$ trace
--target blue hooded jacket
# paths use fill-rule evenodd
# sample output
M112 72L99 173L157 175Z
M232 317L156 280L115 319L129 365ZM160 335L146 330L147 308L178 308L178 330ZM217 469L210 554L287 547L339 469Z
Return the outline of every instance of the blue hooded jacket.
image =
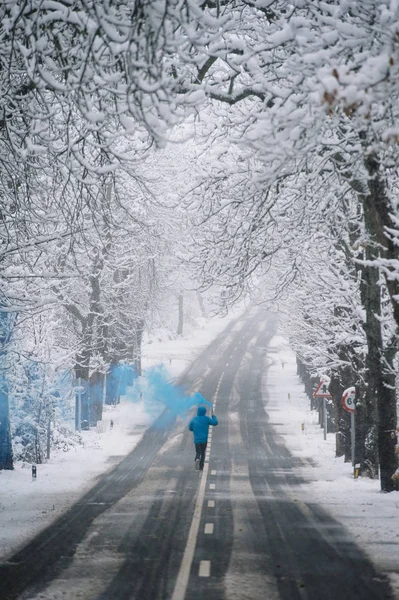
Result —
M188 425L188 429L194 433L194 443L198 444L207 442L209 425L216 426L218 423L218 418L214 415L211 417L206 416L206 407L200 406L197 412L197 416L192 419Z

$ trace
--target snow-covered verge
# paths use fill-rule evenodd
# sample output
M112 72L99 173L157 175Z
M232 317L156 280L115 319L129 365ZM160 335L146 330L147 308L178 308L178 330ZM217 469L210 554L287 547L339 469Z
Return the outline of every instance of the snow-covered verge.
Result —
M121 403L116 406L106 406L102 421L98 425L97 430L82 431L83 444L74 446L67 452L53 452L50 459L45 464L37 465L37 477L33 480L31 465L17 462L13 471L0 471L0 560L9 556L78 500L95 483L97 478L113 467L137 445L147 428L162 409L164 405L154 406L154 402L146 403L145 398L140 402L132 402L123 397ZM171 379L178 378L194 359L240 312L236 309L225 318L215 318L205 321L186 335L175 340L146 343L143 348L143 371L158 364L164 364Z
M318 413L309 409L309 400L304 391L304 387L296 373L296 360L285 339L276 335L272 341L267 358L269 365L264 378L264 389L270 421L281 436L293 455L300 457L303 463L302 474L309 483L300 486L298 491L299 499L305 502L320 504L348 529L356 543L361 546L378 568L388 574L395 595L399 600L399 492L381 493L379 481L360 477L355 480L351 463L345 463L343 458L335 458L335 434L328 434L325 441L323 431L318 422Z
M82 494L94 484L97 477L112 467L138 443L152 418L146 411L143 402L136 404L122 403L114 407L105 407L104 418L96 430L82 432L83 444L73 446L69 451L53 453L48 462L36 466L36 478L32 478L32 466L24 463L16 462L13 471L0 471L0 557L3 558L11 553L71 506ZM111 419L114 425L111 429Z

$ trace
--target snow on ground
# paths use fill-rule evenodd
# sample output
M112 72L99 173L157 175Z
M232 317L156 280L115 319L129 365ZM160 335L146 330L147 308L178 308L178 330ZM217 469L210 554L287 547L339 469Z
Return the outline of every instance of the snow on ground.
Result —
M335 458L335 434L328 434L325 441L323 430L318 423L318 412L310 411L308 398L304 392L304 387L296 373L296 360L285 339L276 335L272 340L267 357L269 366L264 378L264 392L270 421L282 436L286 445L294 455L301 458L304 465L300 472L309 483L302 485L298 491L299 499L305 502L320 504L349 530L355 542L362 547L375 564L389 575L392 586L399 600L399 492L381 493L379 481L360 477L355 480L351 463L345 463L343 458Z
M16 462L13 471L0 471L0 559L9 555L68 508L87 490L95 483L98 476L109 469L129 452L137 444L153 417L147 414L143 402L136 404L123 404L113 407L105 407L104 419L96 430L82 432L83 445L74 446L67 452L54 453L46 463L37 465L36 479L32 478L32 466L25 463ZM109 425L113 419L113 428Z
M383 494L379 491L379 482L361 478L354 480L351 465L335 457L335 434L328 434L325 442L322 429L318 424L318 415L309 409L309 399L305 396L303 386L296 374L295 357L282 337L276 335L267 356L269 367L265 373L264 384L265 400L270 419L293 454L301 458L303 463L302 473L308 483L302 485L297 492L300 501L319 503L348 528L357 543L362 546L376 564L388 573L399 600L399 493ZM104 419L96 431L83 432L84 445L66 453L54 454L46 464L37 466L37 480L32 480L31 467L16 463L15 471L0 471L0 558L4 559L66 509L91 487L99 476L111 468L139 442L146 428L160 411L155 407L150 415L143 403L126 402L114 407L107 407ZM185 337L165 342L158 341L145 345L143 352L143 369L161 363L165 364L171 378L177 378L199 353L220 333L236 314L224 319L214 319Z

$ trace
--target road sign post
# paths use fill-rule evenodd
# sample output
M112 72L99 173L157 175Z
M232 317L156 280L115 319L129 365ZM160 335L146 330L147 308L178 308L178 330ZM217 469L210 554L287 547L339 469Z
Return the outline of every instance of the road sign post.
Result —
M354 472L354 477L357 477L355 462L355 446L356 442L355 433L355 412L356 406L355 402L356 398L356 391L355 387L349 387L343 392L342 399L342 405L345 410L350 413L351 417L351 453L352 465Z
M331 394L328 390L329 381L325 380L321 380L319 384L313 394L313 397L323 399L322 410L322 416L324 436L324 440L328 439L327 438L327 409L326 400L332 398Z
M326 399L324 396L323 401L323 424L324 436L324 440L328 439L327 438L327 412Z

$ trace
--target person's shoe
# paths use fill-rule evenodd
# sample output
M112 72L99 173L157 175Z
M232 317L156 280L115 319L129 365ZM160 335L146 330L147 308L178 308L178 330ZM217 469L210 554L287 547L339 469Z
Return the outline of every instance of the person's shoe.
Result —
M195 470L199 470L200 466L200 459L196 458L198 459L195 459Z
M203 467L199 467L199 470L202 471L203 469Z

